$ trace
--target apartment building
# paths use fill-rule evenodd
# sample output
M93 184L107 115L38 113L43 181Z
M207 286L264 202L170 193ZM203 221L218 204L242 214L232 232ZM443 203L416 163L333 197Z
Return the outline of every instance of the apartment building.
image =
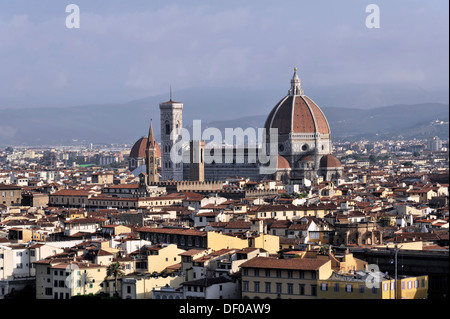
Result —
M56 259L46 259L35 262L36 272L36 299L69 299L74 296L78 295L95 294L102 292L104 287L104 282L106 275L107 266L75 261Z
M296 258L284 259L280 259L269 257L256 257L246 262L241 265L242 273L242 299L316 299L318 294L318 282L322 279L327 279L332 275L331 260L307 259Z
M26 245L20 244L10 244L6 245L0 245L0 300L14 289L18 289L23 288L24 285L34 281L35 271L34 262L40 259L63 251L62 249L45 244Z
M22 187L15 185L0 184L0 204L2 204L10 207L11 206L19 206L21 203L22 197L21 193Z
M333 273L329 279L323 280L319 280L319 284L318 299L395 299L397 293L397 299L427 299L428 281L427 276L409 277L404 276L397 279L397 292L396 290L395 279L382 273L373 275L369 272L365 271L359 271L352 273Z

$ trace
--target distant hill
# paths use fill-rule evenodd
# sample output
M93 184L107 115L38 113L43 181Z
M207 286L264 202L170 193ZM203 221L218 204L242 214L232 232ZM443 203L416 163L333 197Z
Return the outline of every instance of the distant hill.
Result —
M133 143L142 136L147 135L150 118L152 118L156 137L159 138L159 103L169 100L168 96L161 95L121 104L93 105L53 108L0 109L0 147L11 145L58 145L98 143ZM409 105L396 105L367 109L332 107L322 107L320 101L316 99L330 123L333 139L386 138L400 135L411 138L424 138L435 135L448 139L448 125L437 126L429 124L437 119L448 122L449 118L448 104L432 103ZM283 96L286 92L268 92L263 93L259 90L251 90L243 88L218 88L179 91L173 99L184 101L183 126L189 129L194 119L201 119L204 127L231 128L263 127L265 119L272 108L278 101L272 96Z

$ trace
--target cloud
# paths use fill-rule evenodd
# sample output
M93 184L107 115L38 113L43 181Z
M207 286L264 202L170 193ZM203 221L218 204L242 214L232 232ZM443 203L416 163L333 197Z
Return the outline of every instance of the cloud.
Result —
M81 29L66 29L64 7L51 7L50 14L38 6L20 11L11 3L14 13L0 15L0 97L14 97L24 93L48 101L64 99L73 103L123 101L166 92L170 84L179 89L191 87L210 86L278 87L286 89L293 67L298 66L304 87L363 84L403 84L420 85L430 90L448 88L448 37L448 32L442 26L448 24L448 16L440 11L437 3L410 2L405 6L379 0L382 29L374 30L365 28L365 6L358 1L318 4L289 1L272 2L259 1L216 3L200 1L187 5L182 2L138 2L126 5L112 0L109 6L80 1Z

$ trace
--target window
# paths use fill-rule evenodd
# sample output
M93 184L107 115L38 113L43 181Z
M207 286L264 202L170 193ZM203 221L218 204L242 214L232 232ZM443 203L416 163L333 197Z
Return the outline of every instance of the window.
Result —
M412 281L408 281L408 289L412 289Z
M414 288L417 288L415 289L419 288L419 281L417 280L415 280L414 284Z
M359 285L359 293L364 293L365 292L365 288L364 285ZM351 291L346 291L348 292L352 292L352 287L351 287ZM352 285L348 285L350 286Z
M265 285L265 292L267 293L271 293L271 284L270 282L266 282Z
M351 284L347 284L346 287L346 292L351 293L353 290L353 286ZM363 287L365 287L361 285L360 288L361 290L361 286Z
M317 285L311 285L311 295L313 296L317 296Z
M260 292L260 282L254 282L254 292Z
M391 289L392 291L395 290L395 283L393 280L391 283Z
M289 282L288 287L288 294L293 294L293 284L290 284Z
M383 291L385 291L385 292L389 290L389 286L388 283L384 283L383 286Z
M405 290L406 286L405 287L405 283L403 280L402 285L402 290Z
M243 270L244 276L248 276L248 268L244 268Z
M376 287L372 287L372 292L373 294L377 294L378 292L378 288Z
M259 277L259 269L254 269L254 275L255 277Z
M45 288L45 295L50 296L53 294L52 289L53 288Z
M293 271L292 270L288 270L288 278L293 278Z
M266 277L270 277L270 269L266 269L265 271L265 275Z
M312 275L312 279L315 280L317 276L316 272L314 271L310 274Z
M277 294L281 294L282 292L282 284L280 283L278 283L276 284L277 288Z
M305 285L303 284L299 284L299 295L304 295L305 293Z
M326 283L321 283L321 290L323 291L327 291L328 289L328 284Z
M165 133L166 135L170 135L170 125L168 121L166 121L165 126Z
M299 273L299 277L300 279L304 279L304 271L301 270Z
M243 290L244 292L248 292L248 281L243 281Z
M335 283L334 286L334 292L339 292L339 283Z
M131 286L127 285L127 293L130 294L131 292Z
M421 286L424 287L425 287L425 279L422 279L422 283Z
M277 278L281 278L281 270L277 270L276 273Z

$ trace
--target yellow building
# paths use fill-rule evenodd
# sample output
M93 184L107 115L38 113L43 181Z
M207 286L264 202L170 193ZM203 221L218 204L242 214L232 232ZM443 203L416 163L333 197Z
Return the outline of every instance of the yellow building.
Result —
M318 218L322 218L329 213L336 210L336 206L333 204L324 204L322 203L317 205L294 205L290 204L278 205L259 205L254 207L254 218L259 219L270 218L274 218L280 220L290 220L307 216L313 216Z
M405 276L397 279L397 299L426 299L428 295L428 276L424 276L408 277Z
M27 243L31 241L32 240L36 240L35 236L38 236L38 234L35 235L33 231L31 229L23 228L10 228L8 231L8 240L12 243Z
M359 270L366 270L368 264L366 261L356 258L352 254L347 251L340 253L333 253L330 251L321 253L319 250L307 250L303 251L289 251L284 253L284 258L299 258L304 259L315 258L321 260L330 260L332 270L338 272L351 272Z
M132 228L124 225L119 225L113 224L115 225L103 225L102 228L102 233L106 235L107 236L116 236L121 234L130 233Z
M186 251L185 250L177 248L177 245L173 244L168 245L156 245L150 246L146 248L147 254L147 272L151 273L154 272L162 272L168 267L181 262L181 258L180 254Z
M179 288L181 285L181 283L185 281L185 277L174 273L173 274L165 275L153 276L149 274L141 275L129 275L121 279L121 294L123 299L153 299L153 290L157 288L168 286L175 289Z
M194 260L206 255L213 251L211 250L213 249L191 249L189 250L184 252L180 254L181 260L181 272L185 274L185 277L186 281L190 281L194 279L193 274L193 270Z
M86 211L78 209L65 209L61 212L64 217L64 218L71 219L82 218L86 217Z
M242 277L242 299L316 299L318 291L318 281L328 278L332 275L331 261L309 258L303 259L299 258L281 259L266 257L256 257L246 262L241 265Z
M211 231L207 233L207 240L208 248L216 251L223 249L243 249L248 247L255 248L261 248L267 251L271 254L275 254L280 248L279 236L268 235L266 234L260 234L257 236L243 239L236 236L226 235L216 232Z
M69 299L73 296L91 294L96 294L102 292L103 288L103 283L106 276L106 266L99 265L82 262L54 260L47 259L35 262L36 274L36 299Z
M373 276L371 273L364 271L359 271L350 274L348 273L333 273L329 279L319 281L318 299L396 299L395 279L383 274ZM397 280L397 299L426 299L428 288L428 276L419 276L417 277L403 277Z

